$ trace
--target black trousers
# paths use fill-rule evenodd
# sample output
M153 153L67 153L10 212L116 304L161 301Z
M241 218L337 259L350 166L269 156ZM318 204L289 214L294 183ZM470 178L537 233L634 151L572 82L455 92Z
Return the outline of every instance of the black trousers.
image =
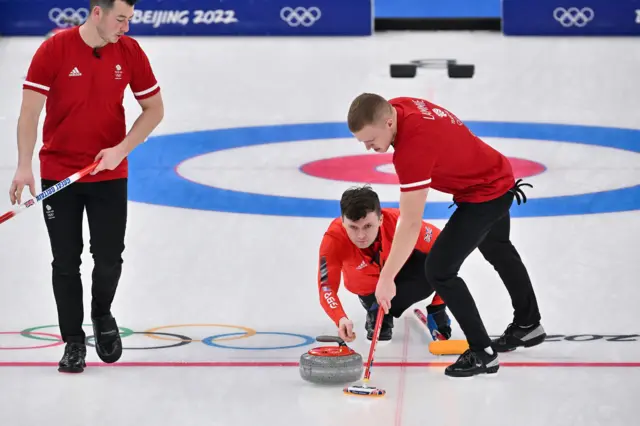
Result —
M86 183L74 183L43 202L43 211L52 251L52 278L53 290L58 312L58 322L63 342L85 342L86 337L82 327L84 318L83 297L83 289L80 272L81 256L83 249L83 218L86 211L90 233L90 251L93 257L91 318L99 317L110 313L111 307L122 271L124 244L127 216L127 178L106 181ZM55 184L54 181L42 180L43 191Z
M426 262L426 272L429 282L444 301L464 333L471 349L483 349L490 346L491 342L480 316L473 298L465 282L458 274L460 268L466 258L477 248L488 262L494 267L510 294L514 311L514 323L521 325L530 325L540 321L540 315L535 294L527 271L517 251L510 240L510 210L515 195L511 191L498 198L485 203L457 203L457 208L435 242Z
M434 290L427 280L425 270L426 254L414 249L414 250L405 263L397 275L394 281L396 285L396 294L391 301L391 307L389 313L385 316L399 318L409 307L418 302L424 300L433 294ZM369 311L376 301L375 294L363 296L359 296L361 303Z

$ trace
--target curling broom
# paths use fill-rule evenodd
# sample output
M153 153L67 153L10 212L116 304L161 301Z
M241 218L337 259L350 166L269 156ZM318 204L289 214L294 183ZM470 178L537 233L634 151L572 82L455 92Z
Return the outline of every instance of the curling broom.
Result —
M465 352L468 348L468 342L465 340L460 340L451 339L447 340L437 340L430 342L429 347L430 352L435 355L459 355ZM427 318L421 310L416 308L414 310L414 314L423 326L427 329L427 333L431 336L430 330L428 328L428 322Z
M34 198L30 199L4 214L0 218L0 224L10 219L28 208L58 192L73 183L90 173L100 163L97 161L59 182L39 194Z
M366 396L380 397L386 394L385 390L375 387L368 386L368 384L374 359L374 355L378 340L380 330L384 314L383 308L379 306L378 310L376 322L372 339L367 363L363 380L364 384L351 385L343 389L344 393L349 395Z

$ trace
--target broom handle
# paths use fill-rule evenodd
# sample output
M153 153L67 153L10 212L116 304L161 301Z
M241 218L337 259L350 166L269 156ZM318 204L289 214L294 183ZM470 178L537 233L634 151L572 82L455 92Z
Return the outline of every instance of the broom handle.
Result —
M370 348L370 350L366 367L364 378L364 380L368 381L370 377L371 370L374 358L374 355L378 340L379 333L381 326L384 314L382 307L379 307L378 310L375 326Z
M91 172L99 164L99 160L95 162L52 186L39 194L34 198L28 200L2 215L0 217L0 223L5 222L30 207L31 207L77 181Z

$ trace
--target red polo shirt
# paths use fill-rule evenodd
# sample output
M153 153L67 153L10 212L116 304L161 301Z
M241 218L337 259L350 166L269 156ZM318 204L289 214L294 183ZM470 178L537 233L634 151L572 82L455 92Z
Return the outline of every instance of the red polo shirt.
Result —
M503 195L516 184L510 162L506 157L476 136L454 115L442 107L423 99L402 97L391 99L390 104L397 110L397 132L394 144L393 164L400 183L400 191L410 191L431 187L439 191L453 195L454 201L477 203L491 200Z
M107 44L96 52L81 39L78 26L59 33L43 42L32 59L23 88L35 91L47 96L43 136L43 146L39 153L41 178L59 181L92 163L100 150L118 145L126 137L126 123L123 102L125 89L130 86L135 98L139 100L155 95L160 90L146 54L134 39L123 35L117 43ZM113 171L106 170L94 176L88 175L80 180L86 182L122 178L128 176L128 164L126 159Z

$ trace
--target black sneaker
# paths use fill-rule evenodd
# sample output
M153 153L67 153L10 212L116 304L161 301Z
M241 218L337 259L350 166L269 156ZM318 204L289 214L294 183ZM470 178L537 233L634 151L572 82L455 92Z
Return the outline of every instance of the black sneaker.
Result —
M545 331L541 324L537 323L528 327L523 327L512 323L507 328L500 338L492 340L492 348L497 352L507 352L515 350L518 347L532 347L543 343L547 336Z
M456 362L445 369L445 375L456 378L466 377L470 377L481 374L493 375L498 372L499 367L498 354L494 351L493 355L488 354L485 350L476 351L471 349L468 349L460 356Z
M86 357L86 345L82 343L70 342L66 344L64 354L59 363L58 370L59 372L70 373L79 373L83 372L86 365L85 359Z
M115 318L114 319L110 313L106 315L98 318L92 318L93 329L94 333L96 351L101 360L107 363L114 363L119 360L122 354L122 344L117 324Z
M378 339L380 341L390 341L392 338L393 321L393 317L389 314L384 315ZM377 309L368 311L366 321L365 327L367 332L367 338L370 342L373 338L373 335L375 327L375 323L377 315Z

